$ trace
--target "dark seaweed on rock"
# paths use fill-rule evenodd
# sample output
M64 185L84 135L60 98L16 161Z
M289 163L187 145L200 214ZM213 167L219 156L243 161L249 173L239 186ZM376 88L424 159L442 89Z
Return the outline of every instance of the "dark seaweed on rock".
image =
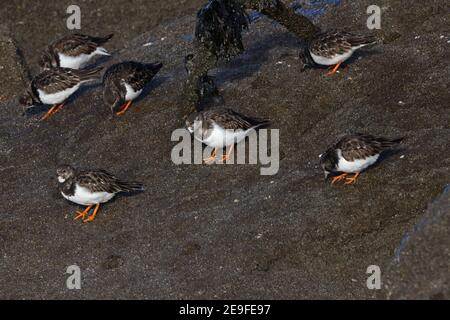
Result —
M259 11L263 11L264 9L268 9L270 8L275 9L280 7L280 0L247 0L246 2L245 0L246 6L247 8L251 8L251 9Z
M195 34L197 41L201 42L208 50L218 58L221 57L229 58L242 52L244 48L242 41L242 30L248 28L248 17L242 5L233 0L210 0L198 13Z

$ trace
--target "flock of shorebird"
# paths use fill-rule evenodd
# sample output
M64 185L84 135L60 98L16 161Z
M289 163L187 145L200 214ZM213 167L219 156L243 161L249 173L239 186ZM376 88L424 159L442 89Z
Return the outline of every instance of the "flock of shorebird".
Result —
M113 36L95 37L79 34L71 34L50 44L43 54L39 65L43 68L43 72L33 78L25 94L20 100L21 104L29 107L38 104L43 104L52 106L41 120L46 120L61 111L66 100L79 89L81 85L99 78L102 67L83 69L95 55L110 55L103 46ZM213 154L204 162L223 161L229 159L232 147L246 137L250 131L269 124L269 120L246 116L230 109L220 106L194 113L187 118L186 126L196 139L214 148ZM57 175L62 195L67 199L77 204L86 206L85 210L78 212L75 219L81 219L85 222L94 220L101 204L113 198L118 193L144 190L141 183L123 181L103 170L76 171L72 166L62 166L57 169ZM401 142L401 138L391 139L363 134L345 135L320 156L320 163L325 173L325 179L330 174L334 175L332 183L345 179L345 184L354 184L360 173L376 162L383 151ZM103 100L117 116L123 116L133 102L143 91L145 87L162 68L162 62L148 64L130 61L112 65L103 75ZM300 57L306 65L318 65L331 66L328 76L335 74L343 62L350 58L356 50L367 45L376 43L374 36L363 36L341 31L332 31L318 34L309 42ZM227 147L231 150L227 154L219 157L217 151ZM185 58L186 68L189 72L189 61L192 55Z

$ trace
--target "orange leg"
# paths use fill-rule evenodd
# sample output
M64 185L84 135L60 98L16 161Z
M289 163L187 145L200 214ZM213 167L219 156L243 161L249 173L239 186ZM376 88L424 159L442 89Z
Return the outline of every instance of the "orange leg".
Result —
M343 62L344 61L339 61L341 62L337 62L339 63L335 65L333 69L330 69L332 70L328 72L327 75L334 75L337 71Z
M355 184L357 179L360 174L358 171L354 176L350 178L346 178L346 182L345 183L346 185L350 185Z
M78 220L78 219L82 218L84 219L85 217L89 212L92 207L92 205L89 206L83 211L82 212L78 211L77 212L78 215L74 218L74 220Z
M57 113L63 108L64 104L64 103L60 104L51 114L51 116L55 115Z
M91 215L87 218L82 221L84 222L90 222L94 220L100 207L100 203L98 203L95 208L92 214L93 215Z
M132 103L132 99L131 101L128 101L128 103L126 103L125 107L120 111L115 114L118 116L123 116L130 107Z
M48 119L50 117L57 106L57 104L56 104L52 106L44 116L44 117L41 118L41 121Z
M213 163L216 159L216 153L217 149L214 149L212 152L210 157L206 159L203 159L204 162L208 164Z
M232 145L228 153L227 154L222 156L222 161L227 161L229 159L232 152L234 148L234 145Z
M332 180L332 184L333 184L344 179L347 175L347 173L344 173L340 175L333 178Z

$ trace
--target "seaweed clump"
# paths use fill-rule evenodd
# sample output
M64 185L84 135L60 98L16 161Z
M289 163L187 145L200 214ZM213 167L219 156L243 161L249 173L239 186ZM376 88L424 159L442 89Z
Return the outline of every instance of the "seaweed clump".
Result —
M243 5L234 0L211 0L197 13L197 21L195 33L196 39L207 48L209 52L216 56L216 58L230 58L240 53L245 49L242 40L242 31L248 28L249 20Z

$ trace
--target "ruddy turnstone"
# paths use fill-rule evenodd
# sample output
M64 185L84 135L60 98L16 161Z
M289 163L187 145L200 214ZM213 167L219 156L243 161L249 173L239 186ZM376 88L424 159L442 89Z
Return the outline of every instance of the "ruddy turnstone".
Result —
M324 171L326 179L330 173L335 173L340 172L341 174L333 178L332 184L345 178L346 180L345 184L354 184L361 172L376 162L382 152L399 144L404 138L391 139L363 134L352 134L343 137L320 156L320 163ZM350 178L346 178L349 173L355 174Z
M372 35L358 35L343 31L334 30L329 32L319 33L310 40L303 53L299 54L303 63L310 66L316 64L316 65L333 66L327 75L331 75L335 74L342 63L351 57L356 50L368 45L375 44L377 41L376 37Z
M30 107L36 104L54 105L51 108L42 119L43 121L61 110L66 100L74 93L78 90L83 83L95 80L99 77L99 72L104 68L102 67L86 70L78 70L56 67L58 68L47 69L35 77L31 82L26 94L20 98L20 103L25 106Z
M114 64L105 73L103 79L103 97L106 104L110 106L112 112L114 113L117 107L121 105L123 106L120 111L115 114L121 117L128 110L134 100L143 92L144 88L159 71L163 67L162 63L157 63L145 64L131 61Z
M45 49L43 54L39 63L42 68L47 69L55 67L61 67L75 69L81 69L96 55L102 55L107 56L111 55L101 46L112 38L113 34L108 35L105 37L96 37L80 34L71 34L60 39L52 43Z
M111 174L103 170L91 170L76 172L73 167L66 165L58 168L57 173L60 191L63 197L68 200L77 204L88 207L83 211L78 211L75 220L82 218L84 222L94 221L101 204L109 201L118 193L125 192L144 191L143 184L136 182L129 182L123 181ZM95 209L91 215L87 216L94 205Z
M228 153L222 156L222 161L228 160L235 144L241 141L253 130L259 127L269 125L270 121L266 119L255 118L246 116L227 108L217 107L191 114L186 121L186 126L189 132L194 134L195 139L209 146L214 148L211 157L203 160L207 163L213 163L216 159L217 149L222 149L231 146Z

